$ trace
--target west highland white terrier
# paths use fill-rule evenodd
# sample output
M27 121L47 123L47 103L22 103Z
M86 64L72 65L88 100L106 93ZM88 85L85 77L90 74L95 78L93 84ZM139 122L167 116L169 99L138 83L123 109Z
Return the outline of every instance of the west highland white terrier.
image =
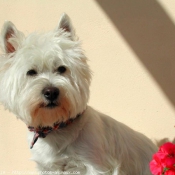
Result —
M9 21L5 22L1 34L1 46L3 53L0 57L0 101L6 108L12 112L26 124L29 130L29 142L33 156L32 158L37 164L38 169L44 174L48 174L48 171L56 173L71 173L76 172L82 175L150 175L149 166L149 161L151 160L153 153L157 151L156 146L145 136L131 129L125 125L95 110L87 105L89 97L89 88L91 80L91 72L87 63L87 59L82 50L80 42L76 37L75 32L68 16L63 14L56 29L47 33L34 33L30 34L26 37Z

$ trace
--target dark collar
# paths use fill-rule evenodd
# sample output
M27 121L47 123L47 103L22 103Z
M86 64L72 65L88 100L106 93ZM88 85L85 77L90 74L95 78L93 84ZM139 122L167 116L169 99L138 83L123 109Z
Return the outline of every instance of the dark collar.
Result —
M49 127L40 127L40 126L37 128L30 126L28 126L28 128L30 132L34 132L34 136L32 141L31 144L30 148L31 150L38 139L39 137L44 138L51 132L57 130L64 128L72 123L84 113L84 110L82 113L77 115L75 118L67 120L66 122L57 122L53 124L53 127L47 126Z

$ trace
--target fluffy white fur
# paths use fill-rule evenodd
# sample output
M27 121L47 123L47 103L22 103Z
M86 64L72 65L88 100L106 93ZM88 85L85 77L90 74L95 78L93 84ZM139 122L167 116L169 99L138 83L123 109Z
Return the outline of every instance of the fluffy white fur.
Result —
M0 57L0 82L1 86L0 93L0 101L7 109L11 111L26 124L33 127L44 126L51 126L56 122L66 121L70 118L75 118L77 114L84 112L81 117L77 119L65 128L52 132L45 138L39 138L31 151L33 155L32 159L36 162L40 171L65 171L69 172L78 171L82 175L98 175L102 174L109 175L151 175L149 168L149 162L156 149L155 145L145 136L133 130L121 123L103 114L96 111L87 105L89 97L89 89L91 77L91 72L87 63L87 59L82 50L79 42L76 38L75 33L69 18L66 14L62 14L58 27L53 31L46 33L33 33L26 37L10 22L5 23L1 33L1 47L4 53ZM49 103L42 93L43 88L52 86L58 88L60 92L57 101L58 106L54 108L43 107ZM66 71L62 74L57 71L60 66L66 67ZM27 73L30 70L36 70L36 76L28 76ZM29 144L33 138L33 132L29 132Z

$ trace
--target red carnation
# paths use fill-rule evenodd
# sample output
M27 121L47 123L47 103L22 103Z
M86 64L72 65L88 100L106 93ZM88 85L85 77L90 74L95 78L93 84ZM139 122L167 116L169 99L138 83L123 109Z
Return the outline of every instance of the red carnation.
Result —
M153 159L150 163L150 169L153 175L175 175L175 144L173 144L169 142L167 142L160 147L158 152L153 155Z
M166 175L175 175L175 171L173 170L168 170L163 174Z

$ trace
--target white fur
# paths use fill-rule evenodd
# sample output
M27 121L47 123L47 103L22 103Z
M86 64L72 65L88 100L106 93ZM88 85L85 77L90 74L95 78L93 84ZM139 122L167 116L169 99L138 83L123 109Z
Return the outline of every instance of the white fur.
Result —
M1 33L1 46L4 53L0 57L0 82L1 86L0 93L0 100L3 105L28 125L36 127L39 126L52 126L54 122L58 121L60 122L68 120L70 118L74 118L85 110L81 117L76 120L65 128L60 130L51 132L46 138L39 138L31 151L33 155L32 159L36 162L40 171L65 171L70 172L77 171L84 175L98 175L102 174L109 175L151 175L149 168L149 162L156 149L155 145L147 138L143 135L133 130L121 123L107 116L96 111L87 105L89 97L89 89L91 77L91 72L87 64L87 60L80 46L80 42L76 38L75 33L69 18L66 14L62 14L58 27L53 31L46 33L33 33L25 38L23 34L17 30L15 26L10 22L5 23ZM41 103L47 105L48 102L41 93L44 88L49 86L57 87L60 92L58 100L58 107L51 109L39 107ZM61 74L57 73L57 67L64 65L67 69L65 73ZM31 77L25 74L33 68L38 74ZM29 132L29 144L33 137L33 132Z

